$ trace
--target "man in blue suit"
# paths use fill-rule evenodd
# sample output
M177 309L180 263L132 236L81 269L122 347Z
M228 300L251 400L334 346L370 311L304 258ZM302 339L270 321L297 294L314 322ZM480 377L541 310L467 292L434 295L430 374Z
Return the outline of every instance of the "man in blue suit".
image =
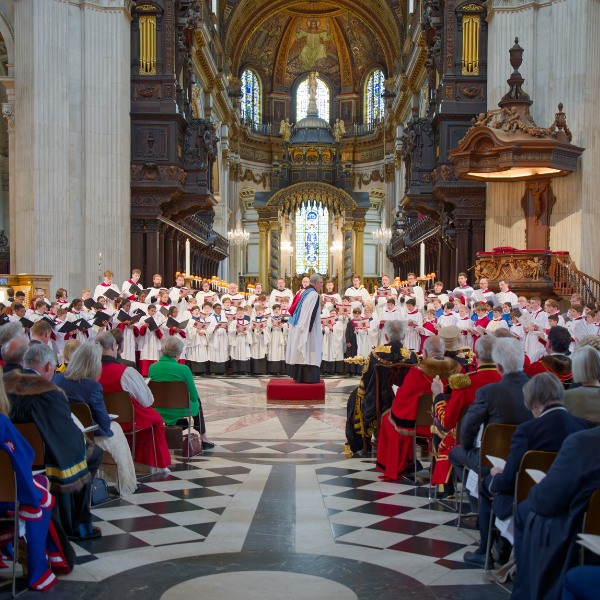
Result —
M522 459L526 452L533 450L551 452L558 452L564 440L571 434L588 428L590 424L569 414L563 406L564 386L555 374L547 372L533 377L523 388L524 402L535 418L519 425L512 437L511 451L504 467L494 467L484 479L480 487L480 509L479 513L480 547L474 552L467 552L464 557L466 563L484 567L491 512L491 499L493 498L494 514L502 521L512 516L516 481Z
M520 503L515 514L515 558L517 565L517 574L513 592L513 600L530 600L535 599L560 600L565 572L577 563L578 547L575 541L582 527L583 517L593 492L600 487L600 427L571 434L566 438L546 477L531 489L528 499Z

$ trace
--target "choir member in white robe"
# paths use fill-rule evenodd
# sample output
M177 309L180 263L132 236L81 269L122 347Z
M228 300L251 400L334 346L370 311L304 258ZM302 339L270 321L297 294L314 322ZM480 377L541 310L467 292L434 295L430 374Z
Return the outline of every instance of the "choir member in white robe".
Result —
M335 307L337 304L341 304L342 300L339 294L334 291L334 282L330 279L325 285L326 291L322 294L322 298L324 302L323 312L324 316L329 316L331 309ZM351 308L355 308L357 303L354 303Z
M322 276L315 273L309 278L309 286L301 291L300 295L296 298L297 302L293 309L293 313L288 322L289 327L286 353L287 373L297 383L318 383L320 379L320 366L322 358L322 336L320 302L320 293L323 286Z
M415 299L416 303L416 310L422 313L424 309L425 301L423 289L421 286L417 285L417 279L416 274L410 272L407 276L407 289L410 290L407 294L400 295L399 299L401 304L403 304L410 298Z
M434 284L434 291L428 293L426 299L428 303L427 305L427 309L433 308L433 299L435 298L439 299L441 307L442 306L449 301L449 297L444 291L444 286L443 282L439 281Z
M253 306L261 295L264 295L263 289L261 283L256 283L254 287L254 293L250 294L248 298L248 303Z
M343 360L344 356L344 334L345 326L338 317L336 320L332 325L322 325L323 334L321 372L328 375L340 374L344 374L346 370ZM337 311L335 308L331 310L330 317L337 317Z
M508 283L504 280L500 280L499 283L500 291L497 295L497 299L500 304L507 303L507 302L511 304L513 308L519 305L518 298L516 294L509 290Z
M517 319L522 316L522 312L520 310L516 310L511 313L511 323L510 332L513 337L524 343L528 335L523 326Z
M67 320L73 322L83 319L89 322L89 313L83 313L83 302L79 299L75 299L72 303L67 315ZM82 343L86 343L89 339L89 334L87 329L78 329L67 334L69 339L76 339Z
M371 300L371 297L367 290L363 287L361 287L361 278L355 275L352 280L352 287L347 288L344 295L351 299L351 305L352 309L359 307L362 309L364 303ZM354 300L354 298L358 298L360 300Z
M236 284L230 283L228 287L228 292L221 297L221 301L225 309L225 300L229 299L231 303L230 305L233 309L235 315L235 310L236 306L245 304L245 297L243 293L238 293Z
M390 279L388 275L384 274L382 277L382 286L376 289L374 294L375 308L375 312L380 316L386 309L389 299L392 298L397 299L396 289L390 286ZM393 296L385 296L383 292L391 292ZM403 311L400 309L398 319L402 318Z
M254 318L251 319L252 335L252 341L250 347L250 361L251 373L254 375L267 375L267 351L270 340L270 335L269 320L264 315L264 307L258 303L255 309L256 313ZM261 323L263 328L262 333L260 330Z
M253 334L250 325L244 317L244 311L241 305L236 312L236 317L230 322L228 331L231 362L231 369L233 374L250 374L250 349L253 339ZM241 326L246 326L246 333L240 332Z
M194 375L204 375L209 372L208 351L208 328L203 328L209 324L205 319L205 315L201 312L199 307L195 306L192 310L186 331L188 346L187 344L186 355L187 364Z
M187 345L187 335L186 331L187 325L186 323L183 328L175 325L169 327L169 318L170 318L182 324L189 320L186 316L180 317L177 307L174 306L170 306L165 319L160 326L163 336L179 337L182 341L184 346L184 349L178 360L178 363L185 364Z
M281 304L281 302L284 296L289 298L289 302L291 303L294 297L293 292L289 289L285 287L285 279L279 278L277 281L277 288L271 292L269 297L268 304L269 308L272 308L273 304L277 303Z
M368 357L373 348L377 346L379 335L378 321L373 316L372 312L366 309L365 308L364 317L370 320L367 331L361 330L357 330L357 354L361 356Z
M493 334L496 330L504 328L509 329L508 325L502 316L502 310L500 307L496 307L493 311L493 318L490 322L486 327L486 331Z
M119 295L121 294L121 291L117 285L113 283L113 278L114 276L111 270L104 270L104 281L96 287L93 296L94 301L97 301L98 297L102 295L106 297L106 293L109 288ZM107 297L107 308L114 309L114 300Z
M423 323L422 313L417 308L417 302L415 298L410 298L406 300L406 312L403 319L407 321L406 332L402 342L405 347L416 352L420 351L421 343L421 335L415 330L419 327L422 327Z
M208 357L210 365L210 373L218 375L225 375L229 356L228 320L224 313L222 313L222 308L221 304L217 303L213 307L213 313L207 318L210 322L208 332L209 336L208 345Z
M162 285L162 276L159 274L155 274L153 277L153 284L149 289L148 294L146 300L148 304L154 304L160 302L161 295L164 291L168 293L168 289Z
M444 313L438 318L437 323L439 328L451 326L456 326L457 318L453 311L454 309L454 303L450 301L444 305Z
M197 303L201 308L204 302L209 301L213 304L218 301L218 296L215 292L211 290L210 286L210 282L205 280L202 284L201 290L197 292L196 297Z
M267 364L268 374L284 375L286 371L285 358L285 350L288 326L282 322L281 308L278 304L274 304L272 308L272 313L269 318L270 336L270 340L268 345Z
M575 346L584 336L589 335L588 325L582 314L583 309L582 309L581 305L572 305L571 309L574 314L569 331L570 331L572 339L572 350Z
M133 316L130 312L131 302L125 299L120 308L113 317L113 326L117 327L123 331L123 345L121 356L124 359L132 362L136 362L136 339L139 335L139 330L137 324L131 324L130 320L120 321L121 311L133 319Z
M387 301L387 310L383 311L379 314L379 336L378 345L385 344L386 340L384 330L385 321L392 320L402 320L401 313L395 303L395 299L389 298Z
M148 305L148 312L147 316L142 318L139 323L139 339L138 348L140 352L140 372L142 376L147 377L149 368L153 363L158 361L162 353L161 348L161 341L163 337L163 332L160 327L166 319L162 314L158 312L155 305ZM157 328L152 331L148 322L152 318Z
M193 295L193 291L185 287L185 279L183 275L180 274L176 276L176 285L169 290L169 298L171 301L172 306L176 306L178 308L178 312L181 316L188 309L188 298Z
M479 282L479 290L483 296L486 301L490 300L500 302L496 297L494 293L489 289L489 282L487 278L481 278Z
M600 335L600 324L597 320L597 312L592 310L586 316L586 321L589 335Z
M459 309L459 315L456 324L456 326L459 330L461 334L461 343L463 347L468 347L472 349L474 344L472 332L471 331L474 326L474 322L470 318L468 309L464 304Z
M132 272L131 278L123 283L121 290L121 294L128 299L133 303L136 301L136 294L132 294L130 291L131 286L135 285L139 287L138 284L141 275L141 271L138 269L133 269Z
M468 300L472 295L474 291L472 287L467 284L467 273L459 273L458 277L458 281L459 285L455 288L454 287L453 293L460 294L461 303L468 304L469 300Z
M53 348L58 357L58 362L61 363L63 362L63 352L64 346L66 342L65 337L66 333L61 333L59 330L62 326L67 320L67 311L63 308L59 308L56 315L55 322L55 338L52 343Z

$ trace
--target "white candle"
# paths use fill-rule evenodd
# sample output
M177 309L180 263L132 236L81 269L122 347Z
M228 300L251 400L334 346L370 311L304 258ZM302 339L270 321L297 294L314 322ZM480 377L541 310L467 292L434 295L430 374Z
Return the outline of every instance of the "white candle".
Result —
M191 272L190 265L190 251L191 253L190 242L188 238L186 241L186 270L185 268L186 273L186 277L189 277Z
M425 275L425 244L423 241L420 245L420 278L423 279Z

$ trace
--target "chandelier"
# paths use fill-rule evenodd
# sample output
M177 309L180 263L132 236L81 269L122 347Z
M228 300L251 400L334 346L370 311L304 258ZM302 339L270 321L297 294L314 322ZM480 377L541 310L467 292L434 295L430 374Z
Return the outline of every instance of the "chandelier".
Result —
M282 254L290 256L293 252L293 247L290 241L291 240L285 240L281 242L280 250Z
M392 235L391 229L385 227L386 215L385 208L382 212L382 218L380 228L373 233L373 239L378 245L385 246L389 245L391 241Z
M332 243L330 251L332 255L337 256L341 256L343 252L343 244L341 240L337 240Z
M238 208L236 215L236 229L233 231L229 231L227 235L230 243L235 246L243 246L247 244L250 237L250 233L241 227L241 213Z

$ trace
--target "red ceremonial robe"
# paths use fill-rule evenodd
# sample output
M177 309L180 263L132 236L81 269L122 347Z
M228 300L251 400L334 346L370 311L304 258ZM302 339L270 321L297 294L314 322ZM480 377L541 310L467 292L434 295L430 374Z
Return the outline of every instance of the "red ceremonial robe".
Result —
M524 371L528 376L532 377L537 374L547 372L554 373L561 381L566 388L573 382L572 377L572 368L570 358L560 355L565 360L562 360L554 355L546 355L540 360L525 366Z
M437 444L437 455L433 472L432 481L434 485L448 483L451 470L451 464L447 456L456 443L456 429L461 410L474 402L477 389L484 386L501 380L501 376L496 369L496 364L480 364L476 372L449 377L449 385L452 391L449 400L442 400L436 403L434 408L435 424L434 432L437 438L442 440Z
M421 394L431 394L431 383L437 375L446 387L448 376L462 372L462 365L451 358L433 357L424 360L416 366L411 368L402 385L398 390L391 409L382 416L382 422L378 442L376 468L383 473L386 479L395 480L404 476L409 461L413 460L413 442L418 404L418 399ZM429 436L431 427L417 427L417 435Z

